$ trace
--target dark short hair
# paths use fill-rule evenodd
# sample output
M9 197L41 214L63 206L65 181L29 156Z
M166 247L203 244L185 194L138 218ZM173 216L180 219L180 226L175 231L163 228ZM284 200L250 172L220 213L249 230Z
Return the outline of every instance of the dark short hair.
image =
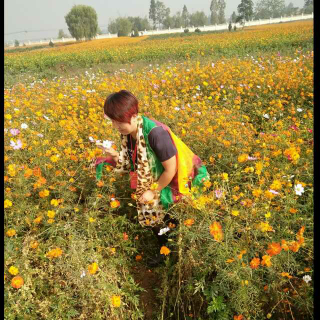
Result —
M138 101L136 97L130 92L126 90L121 90L121 91L110 94L107 98L104 105L104 111L105 115L111 119L119 122L130 123L131 119L133 115L138 114Z

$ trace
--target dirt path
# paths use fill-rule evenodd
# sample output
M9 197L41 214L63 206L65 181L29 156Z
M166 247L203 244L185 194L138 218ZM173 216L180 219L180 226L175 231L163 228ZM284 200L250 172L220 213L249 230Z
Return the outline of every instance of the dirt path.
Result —
M141 306L144 311L145 315L145 320L152 320L155 313L159 309L159 304L157 298L155 289L159 287L161 282L159 277L157 273L151 269L149 269L142 264L134 267L133 270L133 276L135 280L145 291L140 294L140 300Z

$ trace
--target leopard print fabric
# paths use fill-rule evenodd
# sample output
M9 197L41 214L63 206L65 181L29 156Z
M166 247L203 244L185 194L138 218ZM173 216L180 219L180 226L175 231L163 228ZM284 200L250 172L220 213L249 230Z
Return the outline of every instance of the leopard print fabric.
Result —
M137 138L136 142L137 146L137 183L136 196L138 200L145 191L149 190L154 181L151 171L151 159L148 159L147 154L147 148L143 132L143 120L141 116L137 116ZM160 201L158 192L152 202L146 204L142 204L137 200L138 221L143 226L156 226L163 225L163 221L165 213ZM127 145L127 136L121 135L121 149L118 162L115 170L118 172L128 172L131 168Z

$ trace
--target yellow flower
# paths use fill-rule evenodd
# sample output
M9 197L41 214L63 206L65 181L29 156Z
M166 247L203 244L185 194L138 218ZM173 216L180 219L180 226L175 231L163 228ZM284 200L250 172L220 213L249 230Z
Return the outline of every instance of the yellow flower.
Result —
M39 216L33 220L34 223L39 224L42 220L42 216Z
M13 229L9 229L6 233L8 237L12 237L12 236L16 235L16 231Z
M243 162L247 161L248 157L248 154L242 154L238 156L238 162L242 163Z
M49 251L46 255L48 258L56 258L62 255L63 251L59 248L55 248L57 249L53 249Z
M111 299L111 302L113 306L117 308L120 307L121 303L121 297L117 295L113 295Z
M270 187L271 189L276 190L280 190L282 186L282 185L281 181L277 180L274 180Z
M57 199L52 199L50 203L51 203L51 205L55 206L55 207L59 205L59 203Z
M188 226L192 226L194 224L195 220L193 219L188 219L184 221L184 225L190 227Z
M266 219L267 218L271 217L271 213L269 212L268 211L265 215Z
M75 212L79 212L79 208L75 207L74 210Z
M96 221L97 220L91 217L89 217L89 222L92 223Z
M48 219L47 223L48 222L50 224L52 224L54 221L54 219Z
M36 249L38 247L39 243L37 241L33 241L30 243L30 247L33 249Z
M228 181L228 174L226 173L222 173L222 178L224 181Z
M49 210L47 214L47 216L51 219L53 219L55 216L55 211L51 210Z
M171 251L170 249L165 246L162 246L160 250L160 254L168 255Z
M45 189L45 190L39 192L39 196L42 198L47 197L49 194L50 193L49 190Z
M120 202L117 200L112 200L110 203L111 208L116 208L120 206Z
M232 210L231 214L234 216L238 216L239 215L239 211L237 210Z
M273 231L274 231L272 227L267 223L269 222L261 222L259 226L259 228L262 232Z
M8 271L9 271L10 274L15 276L16 275L20 272L19 271L17 267L11 266Z
M12 118L13 117L9 114L6 114L5 117L7 120L11 120Z
M10 200L6 199L5 201L4 199L4 208L7 208L12 206L12 202Z
M92 264L88 266L88 270L90 274L94 274L98 271L98 267L99 268L97 263L96 262L92 263Z

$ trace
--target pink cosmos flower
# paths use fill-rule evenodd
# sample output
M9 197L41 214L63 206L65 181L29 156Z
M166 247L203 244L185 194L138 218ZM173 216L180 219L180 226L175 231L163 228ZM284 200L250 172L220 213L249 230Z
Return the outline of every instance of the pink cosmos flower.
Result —
M18 135L20 132L20 130L15 128L11 129L10 128L10 133L14 136Z

